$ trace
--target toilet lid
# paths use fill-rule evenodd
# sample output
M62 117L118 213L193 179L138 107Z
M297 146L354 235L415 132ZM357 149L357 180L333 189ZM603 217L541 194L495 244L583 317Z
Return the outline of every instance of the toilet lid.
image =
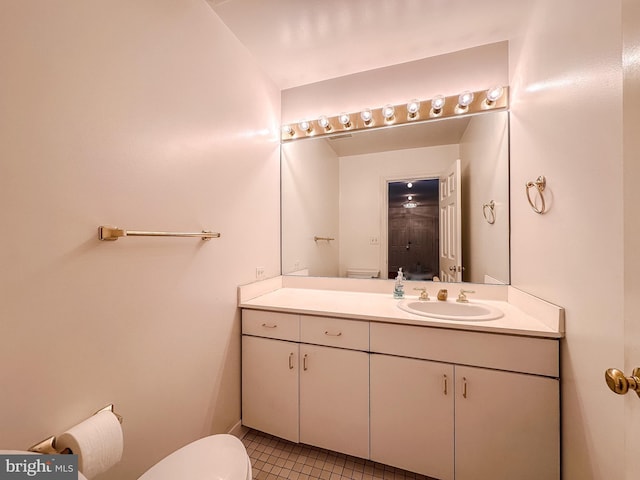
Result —
M139 478L139 480L174 480L178 479L191 480L243 480L247 479L248 458L244 445L237 437L227 434L219 434L203 438L181 448L168 456L152 467Z
M25 451L13 450L0 450L0 455L15 455L13 454L22 455L38 455L38 453L34 452ZM78 480L87 480L85 476L82 473L78 472Z

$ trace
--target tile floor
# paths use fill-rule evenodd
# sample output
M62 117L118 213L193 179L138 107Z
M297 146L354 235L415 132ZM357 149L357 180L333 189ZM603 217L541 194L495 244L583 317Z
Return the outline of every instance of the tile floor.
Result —
M293 443L255 430L249 430L242 440L251 459L253 478L257 480L429 480L429 477L413 473L371 461L306 445Z

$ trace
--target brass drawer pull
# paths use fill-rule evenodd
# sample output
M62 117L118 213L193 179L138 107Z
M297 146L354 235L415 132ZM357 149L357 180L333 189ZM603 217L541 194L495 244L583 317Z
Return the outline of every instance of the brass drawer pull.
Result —
M289 369L293 369L294 368L293 361L294 354L292 351L289 356Z
M307 371L308 368L307 363L308 354L305 354L303 358L303 370L306 371Z
M336 333L331 333L328 331L324 331L325 335L329 336L333 336L338 337L342 335L342 332L340 331Z
M467 398L467 381L466 377L463 377L463 390L462 394L465 399Z
M447 395L448 393L448 379L447 375L443 375L443 391L444 395Z
M271 325L264 323L262 323L262 327L269 328L276 328L277 326L277 324L273 324Z

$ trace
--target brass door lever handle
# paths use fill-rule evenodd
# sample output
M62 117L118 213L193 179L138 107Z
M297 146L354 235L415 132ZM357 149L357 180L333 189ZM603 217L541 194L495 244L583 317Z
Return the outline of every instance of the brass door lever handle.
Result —
M625 394L630 390L634 390L640 398L640 367L638 367L633 370L632 376L626 377L622 371L614 368L607 369L605 373L605 379L608 386L615 394Z

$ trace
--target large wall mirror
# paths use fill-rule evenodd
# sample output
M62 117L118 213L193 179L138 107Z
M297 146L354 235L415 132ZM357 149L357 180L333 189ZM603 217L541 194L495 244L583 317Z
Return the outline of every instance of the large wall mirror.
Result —
M289 275L370 278L393 278L400 266L409 280L433 280L509 284L509 143L508 111L500 111L314 138L309 138L283 143L281 153L282 177L282 274Z

